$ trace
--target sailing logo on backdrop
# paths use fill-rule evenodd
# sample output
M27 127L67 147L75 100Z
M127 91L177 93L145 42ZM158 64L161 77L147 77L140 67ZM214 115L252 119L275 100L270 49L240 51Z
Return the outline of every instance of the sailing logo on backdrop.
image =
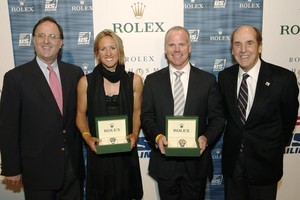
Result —
M291 140L289 144L285 149L285 154L300 154L300 133L294 133ZM298 122L299 120L299 116L297 121Z
M190 34L190 41L193 42L198 42L199 37L200 33L200 29L189 29L188 31Z
M211 180L211 185L222 185L223 181L223 175L219 174L217 175L213 175L212 182Z
M20 33L19 38L19 46L31 46L32 36L32 34L30 33Z
M226 6L227 0L215 0L214 4L214 8L226 8Z
M57 11L58 0L45 0L45 11Z
M90 43L91 36L91 32L79 32L78 39L78 45L89 45Z
M151 154L151 150L147 140L146 140L144 136L140 136L138 139L137 149L138 147L139 158L150 158Z
M226 59L215 59L215 62L213 67L213 71L217 71L215 72L219 71L223 71L221 70L225 69L226 63Z

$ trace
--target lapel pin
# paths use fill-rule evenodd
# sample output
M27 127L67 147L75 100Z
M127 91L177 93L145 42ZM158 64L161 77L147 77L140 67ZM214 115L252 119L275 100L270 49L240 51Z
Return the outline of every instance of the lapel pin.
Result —
M270 82L266 82L265 84L266 86L270 86Z

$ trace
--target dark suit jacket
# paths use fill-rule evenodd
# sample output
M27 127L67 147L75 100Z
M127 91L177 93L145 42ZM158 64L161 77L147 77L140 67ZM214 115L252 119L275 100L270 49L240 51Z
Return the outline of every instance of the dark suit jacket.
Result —
M208 140L208 148L200 157L190 158L186 157L180 158L168 158L161 154L159 150L153 146L152 147L149 169L150 174L161 178L168 179L172 174L177 160L182 160L185 164L188 173L191 179L195 180L206 177L212 172L212 165L210 145L212 145L217 137L223 130L225 120L222 107L221 98L215 76L209 73L203 71L195 67L191 66L187 96L184 113L184 116L199 116L199 128L198 136L204 134ZM169 71L168 67L147 76L145 82L143 94L142 113L141 117L142 123L142 128L147 139L154 145L156 136L161 133L165 134L165 120L166 116L173 115L174 106Z
M246 169L250 183L256 185L268 185L276 183L282 177L283 169L283 155L285 146L290 139L297 118L298 110L298 88L296 78L294 73L286 69L267 63L262 60L258 78L256 92L253 104L247 120L244 127L239 118L237 107L237 80L239 65L235 65L226 69L219 73L219 82L225 106L227 120L227 124L224 136L223 151L223 166L224 174L229 176L232 175L234 167L238 158L240 144L243 143Z
M22 173L23 183L26 187L37 190L51 190L60 188L63 182L65 166L64 159L65 150L67 148L76 174L82 179L84 174L81 136L75 124L77 95L77 83L79 79L83 74L82 70L76 66L62 62L58 62L63 93L63 103L64 115L62 116L57 105L48 83L38 65L35 59L27 63L11 70L5 74L0 107L0 146L2 162L2 175L11 176Z

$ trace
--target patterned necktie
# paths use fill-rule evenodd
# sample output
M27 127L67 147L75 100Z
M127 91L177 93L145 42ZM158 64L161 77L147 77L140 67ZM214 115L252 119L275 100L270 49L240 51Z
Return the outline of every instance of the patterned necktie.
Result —
M54 96L58 106L62 114L63 112L63 103L62 90L61 85L60 83L57 75L53 69L50 65L47 67L49 71L49 77L50 87L52 92Z
M240 114L240 118L243 124L245 124L246 120L246 111L248 100L248 88L246 80L249 76L246 72L245 74L244 72L242 81L241 83L239 92L238 97L238 109Z
M184 72L180 71L177 71L173 73L177 76L176 77L174 85L174 116L183 115L185 102L184 93L183 85L180 78L181 76Z

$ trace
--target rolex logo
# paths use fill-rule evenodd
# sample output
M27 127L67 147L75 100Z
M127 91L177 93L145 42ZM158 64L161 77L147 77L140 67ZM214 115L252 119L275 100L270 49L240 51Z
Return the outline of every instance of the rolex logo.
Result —
M132 9L135 16L135 18L139 19L143 18L142 17L146 6L142 3L138 2L137 3L133 3L135 4L131 6Z
M20 6L24 6L25 2L25 0L18 0L18 1L20 4Z

